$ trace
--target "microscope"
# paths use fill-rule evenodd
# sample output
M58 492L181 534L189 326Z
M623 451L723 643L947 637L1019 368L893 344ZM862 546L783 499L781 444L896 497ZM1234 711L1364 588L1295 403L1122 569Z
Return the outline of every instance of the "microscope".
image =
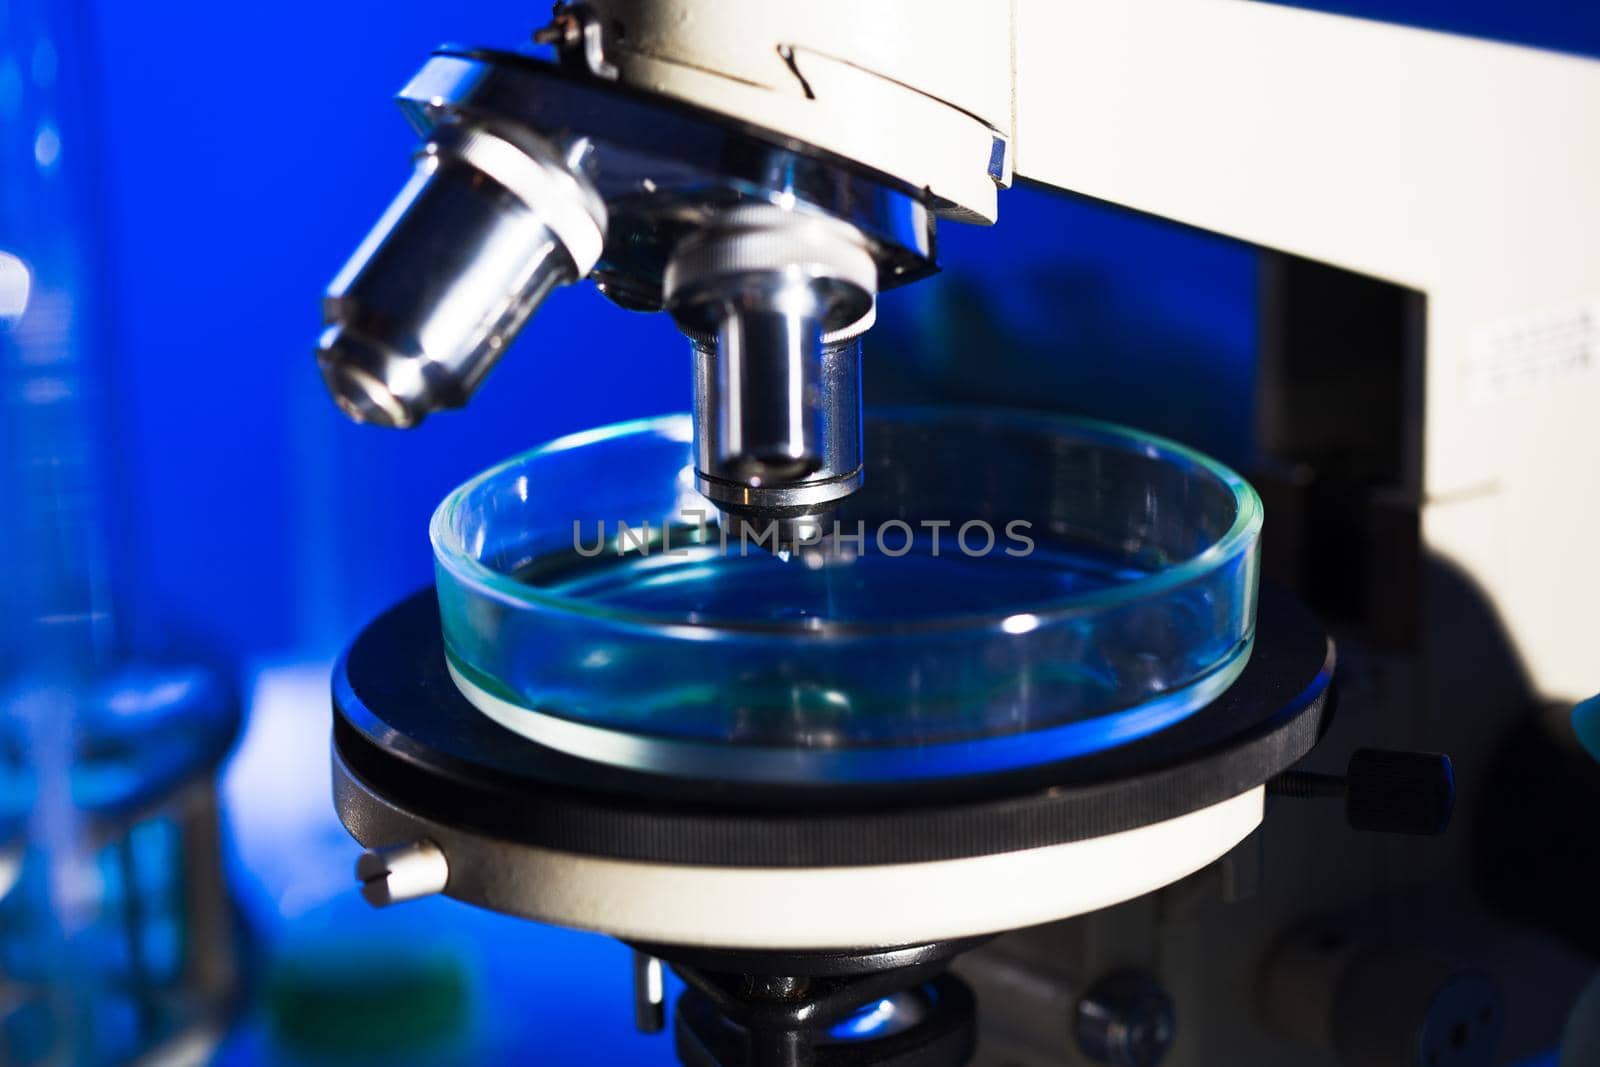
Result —
M1110 0L737 5L730 0L595 0L561 5L524 52L442 47L399 94L422 143L411 179L327 291L317 361L334 400L354 420L401 429L466 403L553 289L587 279L623 309L669 313L689 342L694 395L683 484L722 530L751 531L804 553L877 486L956 462L937 431L878 433L863 412L861 349L882 293L935 273L937 226L993 224L1016 178L1238 239L1261 249L1261 347L1253 411L1261 458L1249 473L1269 522L1259 561L1241 565L1253 648L1187 715L1105 746L939 773L768 775L637 739L601 751L564 724L508 733L515 709L458 663L469 630L451 630L431 592L405 602L360 634L334 676L334 799L363 854L357 873L375 905L436 893L517 916L606 932L635 946L640 1027L665 1026L664 966L687 984L673 1019L676 1055L688 1064L1494 1064L1549 1046L1590 962L1593 921L1528 893L1529 882L1571 876L1528 834L1527 753L1558 798L1595 787L1548 714L1600 689L1596 633L1582 606L1600 601L1600 568L1588 563L1595 501L1586 459L1600 449L1600 64L1573 57L1242 0ZM811 726L762 741L787 768L837 743ZM1020 637L1040 624L1014 613L1005 632Z

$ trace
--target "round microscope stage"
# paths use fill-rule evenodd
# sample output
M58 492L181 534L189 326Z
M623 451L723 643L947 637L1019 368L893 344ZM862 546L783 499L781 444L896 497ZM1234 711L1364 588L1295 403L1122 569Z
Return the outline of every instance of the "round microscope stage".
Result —
M595 763L542 746L496 724L462 696L447 668L435 595L419 592L362 631L334 673L335 801L347 829L369 849L431 844L426 888L493 910L644 942L726 948L862 949L989 934L1091 911L1167 885L1220 857L1260 824L1265 782L1303 757L1319 738L1329 706L1334 647L1314 618L1291 598L1263 589L1252 656L1238 679L1217 699L1165 730L1068 760L999 773L932 780L802 784L683 778Z

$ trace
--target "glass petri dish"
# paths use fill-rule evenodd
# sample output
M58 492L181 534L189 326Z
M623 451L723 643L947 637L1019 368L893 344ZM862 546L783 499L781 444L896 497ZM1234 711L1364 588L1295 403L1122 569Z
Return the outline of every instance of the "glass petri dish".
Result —
M1100 423L1031 413L954 408L870 413L865 425L866 485L826 522L820 543L776 555L756 531L719 527L713 510L692 488L692 423L684 415L634 422L568 436L513 458L467 482L440 504L431 525L446 659L467 700L507 728L570 754L645 771L739 781L812 782L911 780L995 772L1064 759L1127 742L1172 724L1216 698L1245 667L1254 633L1261 503L1246 481L1211 459L1164 439Z

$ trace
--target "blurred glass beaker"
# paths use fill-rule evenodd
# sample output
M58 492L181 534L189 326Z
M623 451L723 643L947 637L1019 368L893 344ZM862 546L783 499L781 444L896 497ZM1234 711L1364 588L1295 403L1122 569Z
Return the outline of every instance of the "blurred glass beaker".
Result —
M191 1063L213 1041L238 989L235 925L222 878L214 773L238 726L237 702L223 674L193 666L165 667L136 653L119 611L128 523L118 500L124 483L115 470L112 390L95 179L94 21L87 2L15 0L0 6L0 491L6 563L0 574L0 883L0 1063L23 1064Z

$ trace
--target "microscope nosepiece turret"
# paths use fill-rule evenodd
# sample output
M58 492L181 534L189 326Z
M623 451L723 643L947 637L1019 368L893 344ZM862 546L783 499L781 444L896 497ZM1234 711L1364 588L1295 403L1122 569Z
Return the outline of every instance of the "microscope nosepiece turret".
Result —
M463 406L551 290L589 276L609 299L630 310L669 312L693 345L695 426L694 483L724 520L774 532L782 544L813 534L833 508L862 485L860 338L873 322L878 291L934 272L934 224L924 191L746 121L622 82L615 66L597 60L592 45L608 32L579 4L561 9L553 26L586 32L540 34L556 41L555 63L522 54L446 48L435 54L399 95L401 107L423 139L412 178L326 292L318 364L336 403L357 422L414 427L433 411Z

